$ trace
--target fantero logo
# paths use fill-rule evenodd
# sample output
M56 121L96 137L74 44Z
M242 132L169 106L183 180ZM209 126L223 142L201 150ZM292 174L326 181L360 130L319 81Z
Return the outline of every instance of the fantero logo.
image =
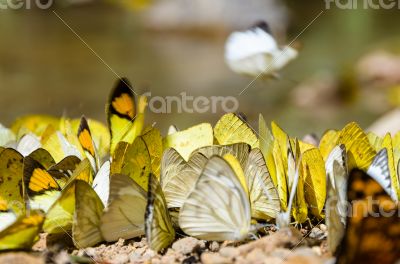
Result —
M334 6L339 9L345 9L349 10L356 9L386 9L386 10L395 8L400 9L400 0L325 0L326 8L326 9L330 9Z
M0 0L0 10L17 10L24 9L28 10L33 9L41 9L43 10L51 8L54 2L54 0Z

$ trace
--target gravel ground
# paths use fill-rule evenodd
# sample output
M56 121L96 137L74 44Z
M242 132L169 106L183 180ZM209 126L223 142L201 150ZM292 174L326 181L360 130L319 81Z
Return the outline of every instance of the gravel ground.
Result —
M203 263L207 264L216 263L262 263L275 264L290 263L303 264L332 263L334 259L327 250L326 243L327 232L325 224L311 229L302 229L288 228L277 231L273 230L266 230L266 235L256 240L249 241L245 243L234 243L227 241L221 243L204 241L191 237L183 237L174 242L171 247L160 255L149 248L145 238L130 240L121 240L112 244L102 244L98 246L84 249L68 249L68 239L64 239L62 245L51 244L52 239L43 234L34 247L32 252L13 252L0 254L0 263L55 263L59 264L74 263L108 263L112 264L135 263L167 264L172 263Z

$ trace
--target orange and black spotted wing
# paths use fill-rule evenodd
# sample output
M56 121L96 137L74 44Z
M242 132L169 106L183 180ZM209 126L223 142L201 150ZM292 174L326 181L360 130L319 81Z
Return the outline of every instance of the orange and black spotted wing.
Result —
M345 234L339 248L337 260L337 264L370 263L381 263L385 264L394 263L400 258L400 227L399 208L397 203L392 200L379 183L363 171L358 169L353 169L349 176L347 194L349 203L347 213L347 224Z
M51 175L57 182L61 188L63 188L67 182L68 182L74 171L81 161L78 157L74 156L67 156L58 163L52 166L48 169L48 171Z
M38 195L50 190L61 190L61 189L57 182L49 172L38 162L32 158L28 156L29 157L25 157L24 162L23 176L25 187L26 193L30 196Z
M135 96L132 90L130 82L126 78L122 78L118 80L116 85L112 91L109 99L108 112L108 121L109 127L111 126L110 121L110 115L116 115L127 120L127 121L132 122L136 114Z
M83 149L93 168L96 172L99 168L99 162L96 149L91 133L88 123L85 117L83 116L82 116L79 127L77 136L80 143Z
M136 116L136 105L134 93L133 93L130 82L125 78L120 78L117 83L110 95L108 103L106 108L108 124L111 136L111 151L112 153L116 145L125 135L132 125Z

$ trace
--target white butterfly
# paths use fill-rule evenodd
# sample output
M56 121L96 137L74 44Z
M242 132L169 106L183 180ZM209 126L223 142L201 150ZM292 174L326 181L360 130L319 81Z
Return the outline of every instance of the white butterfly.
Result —
M268 25L264 22L262 22L248 30L244 31L233 32L228 38L225 45L225 60L230 69L235 72L240 74L249 75L254 77L263 76L276 76L277 71L281 70L285 66L291 61L296 58L298 54L297 50L287 46L280 48L277 42L271 34L269 30Z
M392 187L392 184L390 174L388 156L387 149L383 147L376 155L372 163L368 169L367 174L369 175L381 185L384 189L391 197L394 201L398 201L398 199L395 191Z
M111 166L110 161L106 161L101 167L97 173L92 184L92 186L95 191L101 200L105 208L108 204L109 197L110 191L110 170Z
M181 208L179 216L179 227L187 234L201 239L208 240L224 241L227 240L242 240L246 238L251 231L251 209L249 199L234 171L228 163L221 157L217 156L213 156L208 161L194 188Z

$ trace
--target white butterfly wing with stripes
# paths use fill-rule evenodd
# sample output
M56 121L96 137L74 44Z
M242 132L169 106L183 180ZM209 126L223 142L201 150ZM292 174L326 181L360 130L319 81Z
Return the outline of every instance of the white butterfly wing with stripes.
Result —
M340 166L345 167L347 171L347 158L346 150L345 146L342 144L333 148L325 162L325 169L328 177L331 183L332 188L335 188L335 178L334 167L334 161L338 162Z
M202 154L209 159L210 158L215 155L223 157L227 154L232 154L240 163L243 168L245 167L251 147L248 144L244 143L234 143L236 144L222 145L216 145L203 147L198 149L193 152L192 156L196 154L196 153L200 153Z
M165 151L163 155L161 169L161 187L164 193L168 208L180 208L193 188L207 160L207 159L202 153L196 153L190 157L189 161L186 163L182 156L174 149L170 148Z
M378 182L391 197L394 201L398 201L397 196L394 190L393 191L391 180L389 166L387 149L383 147L376 155L372 163L368 169L367 174L368 174Z
M280 211L280 203L278 193L273 183L267 168L264 160L263 155L259 149L253 149L250 153L248 157L247 163L244 172L245 176L247 185L249 190L250 200L252 211L252 217L257 219L261 219L268 220L276 218L276 216Z
M179 216L179 224L182 230L187 234L196 237L200 239L220 241L231 240L235 241L245 239L248 235L250 231L251 221L251 210L248 197L235 173L228 163L222 158L218 156L214 156L210 158L198 180L194 189L189 195L186 201L181 208Z

